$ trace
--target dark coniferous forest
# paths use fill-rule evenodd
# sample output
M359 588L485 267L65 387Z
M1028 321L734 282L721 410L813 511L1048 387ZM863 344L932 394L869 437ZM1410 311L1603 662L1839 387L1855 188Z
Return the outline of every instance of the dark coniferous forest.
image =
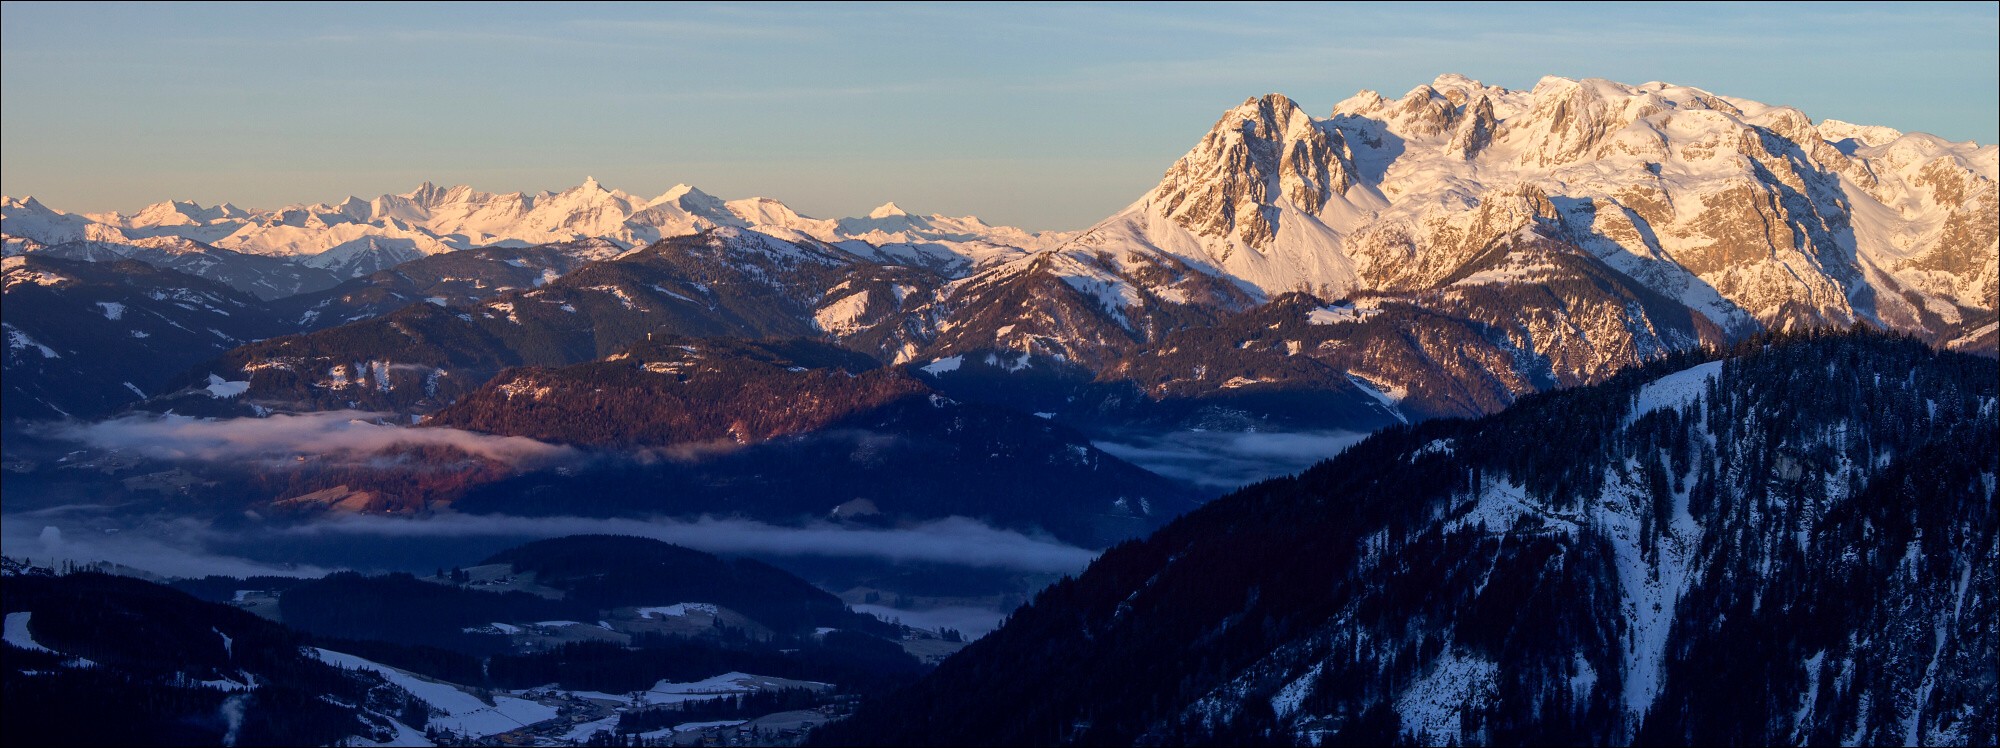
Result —
M201 601L175 590L141 580L91 573L66 575L10 574L0 581L11 630L24 612L29 617L20 624L46 652L9 647L4 678L5 742L10 745L325 745L359 734L386 737L395 733L367 710L422 722L423 707L373 675L339 670L304 653L310 637L230 606Z

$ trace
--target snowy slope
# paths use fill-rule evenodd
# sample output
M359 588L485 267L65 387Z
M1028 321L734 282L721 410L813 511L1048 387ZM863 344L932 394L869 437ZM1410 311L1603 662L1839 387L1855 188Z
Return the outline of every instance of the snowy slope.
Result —
M536 702L505 695L494 695L492 705L451 684L433 680L362 658L315 647L312 651L320 661L345 669L374 672L428 705L434 711L427 726L451 731L469 737L481 737L513 731L558 717L554 708Z

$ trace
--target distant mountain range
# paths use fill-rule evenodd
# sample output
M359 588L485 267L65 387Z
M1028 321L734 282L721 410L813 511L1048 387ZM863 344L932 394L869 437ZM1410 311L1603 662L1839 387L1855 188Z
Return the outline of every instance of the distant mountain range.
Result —
M809 219L770 199L723 201L684 186L646 200L590 182L560 193L494 195L459 186L265 212L164 202L133 215L65 215L26 198L4 204L10 255L135 260L212 279L265 300L257 312L296 334L243 344L191 369L182 360L133 362L165 373L143 393L63 369L24 342L9 349L9 374L32 360L52 382L9 415L97 414L152 397L155 411L257 413L362 407L420 416L436 413L516 366L565 367L607 360L653 334L705 338L815 338L915 372L956 402L1002 405L1101 433L1127 425L1234 430L1275 427L1368 431L1390 423L1495 412L1525 394L1601 381L1642 361L1768 331L1867 326L1916 336L1942 348L1993 354L2000 311L2000 148L1805 117L1801 112L1678 86L1551 78L1520 92L1447 75L1393 100L1364 91L1318 119L1281 95L1254 98L1231 110L1135 204L1083 232L1036 234L968 218L916 217L888 204L865 218ZM63 326L58 304L11 304L16 288L61 295L61 286L14 281L10 263L8 325L34 341Z
M226 204L210 208L179 201L156 203L134 214L68 214L46 207L32 197L1 202L8 255L82 242L119 255L168 243L240 254L284 258L342 277L358 276L426 256L479 247L522 247L600 238L627 250L716 227L752 228L778 237L864 243L927 265L962 266L1006 259L1057 244L1069 234L1039 234L1010 227L993 227L971 217L916 216L889 202L862 218L818 219L802 216L777 200L754 198L726 202L683 184L649 200L587 181L562 192L491 194L464 185L442 188L427 182L404 194L253 211Z

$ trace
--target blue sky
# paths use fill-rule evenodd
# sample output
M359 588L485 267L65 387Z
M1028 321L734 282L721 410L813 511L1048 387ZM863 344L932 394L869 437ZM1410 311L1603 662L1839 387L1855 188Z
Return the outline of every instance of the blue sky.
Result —
M105 5L6 3L0 14L0 188L72 211L125 210L170 197L259 207L402 191L425 179L495 191L561 189L592 175L608 186L650 195L683 181L725 198L765 194L811 215L851 215L891 199L914 211L965 214L1038 229L1080 228L1134 200L1228 108L1249 96L1282 91L1317 115L1364 87L1395 96L1446 71L1521 89L1547 74L1638 82L1662 80L1801 109L1811 115L1992 143L2000 133L2000 5L1567 5L888 6L680 5L671 6Z

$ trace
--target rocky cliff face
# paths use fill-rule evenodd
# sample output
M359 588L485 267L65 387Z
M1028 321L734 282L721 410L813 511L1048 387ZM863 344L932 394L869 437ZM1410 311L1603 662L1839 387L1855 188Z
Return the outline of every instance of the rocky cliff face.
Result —
M1605 81L1546 78L1530 91L1513 91L1447 75L1394 101L1364 92L1316 119L1282 96L1257 98L1226 114L1146 198L1085 234L1063 251L1173 255L1271 294L1303 289L1325 297L1433 288L1495 242L1525 231L1564 243L1692 307L1726 330L1864 321L1950 343L1991 322L1995 308L1996 148L1834 122L1816 126L1801 112L1659 83L1630 86Z
M1005 351L1059 354L1104 376L1144 369L1160 391L1279 385L1286 374L1210 377L1217 367L1164 368L1159 359L1175 331L1204 328L1295 291L1334 303L1314 315L1323 330L1283 341L1284 356L1307 357L1375 383L1411 415L1486 413L1529 391L1595 381L1658 353L1763 331L1866 325L1911 334L1943 347L1992 353L1995 344L1997 231L1996 148L1831 121L1815 124L1801 112L1677 86L1550 78L1523 92L1446 75L1395 100L1364 91L1318 119L1278 94L1250 100L1228 112L1141 200L1054 250L989 268L947 288L934 324L914 327L907 357L923 361L981 344ZM1068 308L1069 336L1052 322L1024 337L1014 317ZM1214 348L1205 354L1240 370L1244 354ZM958 317L959 308L994 320Z
M1307 215L1318 215L1331 196L1344 193L1351 183L1352 166L1344 161L1345 142L1338 130L1322 127L1287 97L1274 94L1248 101L1226 115L1191 152L1175 163L1149 198L1165 216L1202 236L1220 238L1236 234L1255 247L1275 238L1275 202L1282 197Z

